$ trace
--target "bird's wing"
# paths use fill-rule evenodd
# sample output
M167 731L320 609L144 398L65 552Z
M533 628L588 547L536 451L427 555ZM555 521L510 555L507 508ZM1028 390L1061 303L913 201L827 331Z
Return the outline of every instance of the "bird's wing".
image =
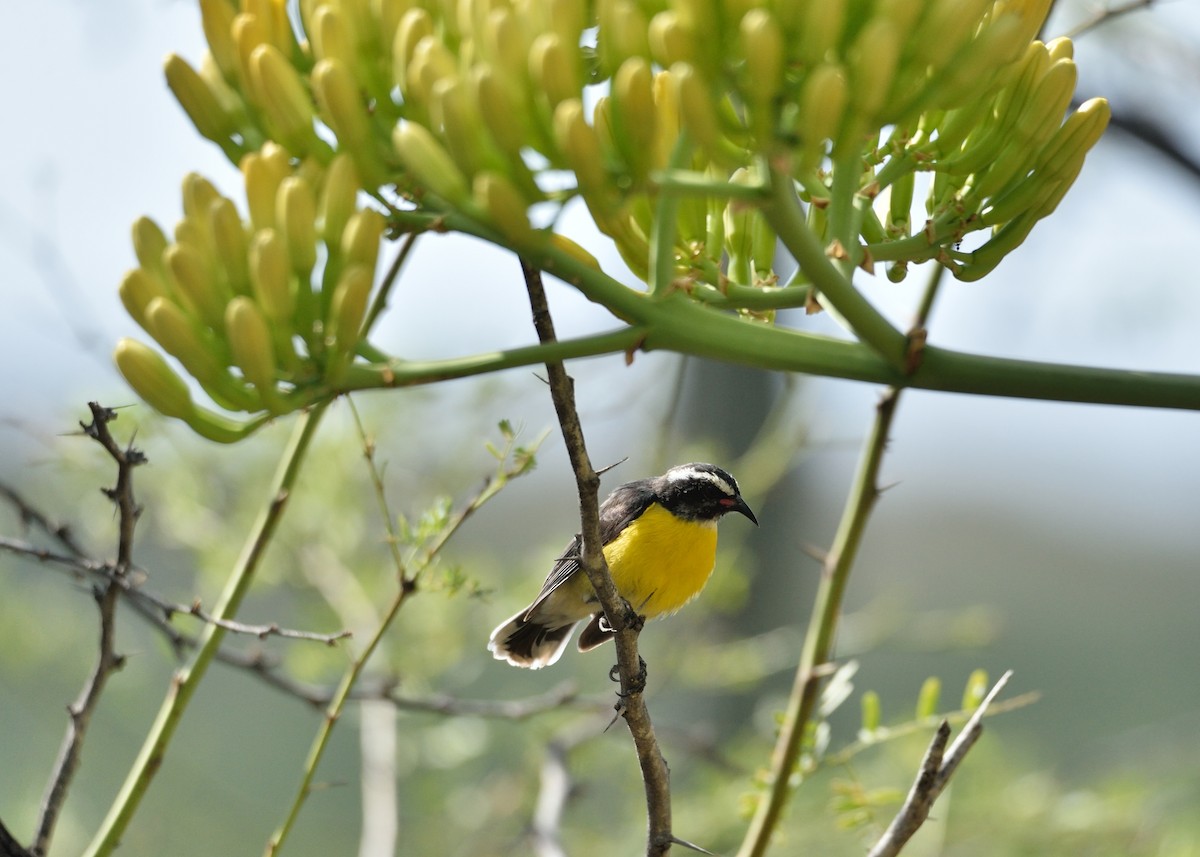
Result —
M606 499L599 510L601 543L606 545L613 541L631 522L641 515L653 501L653 494L640 483L631 483L619 487ZM552 593L572 577L581 567L580 563L582 540L580 535L576 534L563 552L556 560L539 593L524 615L528 615Z

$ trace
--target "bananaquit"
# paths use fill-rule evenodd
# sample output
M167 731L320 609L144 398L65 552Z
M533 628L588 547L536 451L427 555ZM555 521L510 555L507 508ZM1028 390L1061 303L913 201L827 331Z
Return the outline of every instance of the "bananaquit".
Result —
M724 470L708 463L691 463L674 467L661 476L627 483L614 490L600 506L600 532L604 556L618 593L641 615L649 618L674 612L696 596L705 585L714 567L718 520L728 512L738 511L757 525L757 519L740 494L736 480ZM595 648L613 635L580 562L581 537L577 534L556 562L532 604L492 631L488 647L496 659L521 667L536 669L555 663L562 654L578 621L591 617L578 642L580 652Z

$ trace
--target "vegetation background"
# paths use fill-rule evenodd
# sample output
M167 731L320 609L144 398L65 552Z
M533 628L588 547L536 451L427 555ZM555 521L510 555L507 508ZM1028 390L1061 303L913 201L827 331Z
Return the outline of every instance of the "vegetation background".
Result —
M901 404L883 479L894 484L874 514L852 583L839 651L860 658L855 694L834 721L834 748L854 740L860 690L879 690L887 723L909 719L922 679L941 675L950 704L973 667L1015 671L1011 693L1041 692L1039 702L996 719L911 853L1200 854L1200 747L1198 438L1195 414L972 398L911 391ZM134 403L108 361L112 343L133 328L116 301L115 286L130 261L127 227L142 212L168 224L178 216L178 178L197 169L229 193L239 184L219 153L194 135L156 71L163 53L201 54L196 10L191 2L53 3L18 5L0 39L10 130L0 140L0 359L4 365L0 476L77 531L99 556L114 550L112 508L96 489L111 482L111 466L95 446L71 434L88 401ZM785 394L795 433L771 455L786 474L767 496L752 497L763 528L723 527L719 573L696 606L648 629L641 642L652 670L649 697L675 777L678 834L720 852L738 842L738 805L766 754L816 580L804 547L829 542L877 390L839 382L783 379L661 355L641 355L631 368L613 357L572 365L594 461L630 460L606 478L605 488L693 457L728 463L751 492L767 482L767 468L735 469L764 414ZM603 732L611 656L569 654L551 671L525 674L493 662L483 647L491 627L528 599L576 524L571 476L556 433L540 450L538 468L473 518L387 640L404 694L492 700L530 697L573 683L585 702L523 721L380 711L347 716L290 848L294 854L351 854L359 840L359 717L394 717L403 854L525 854L548 743L568 746L567 769L576 787L562 823L569 853L627 852L641 842L641 788L623 731ZM1198 174L1115 128L1099 146L1060 210L984 283L947 285L930 327L937 343L1008 356L1197 373L1200 300L1188 252L1200 230ZM124 846L129 854L255 853L291 798L319 714L242 671L218 667L205 684ZM157 592L211 603L288 430L278 426L236 449L221 449L158 423L141 406L124 410L114 429L150 455L137 480L145 511L138 556ZM22 835L31 827L71 700L91 664L95 612L86 588L44 568L0 557L0 817ZM543 383L529 370L361 402L396 510L416 518L441 495L464 499L494 465L482 445L507 418L529 443L554 421ZM242 616L327 632L348 627L313 595L313 584L334 568L354 569L368 594L388 576L382 533L352 422L340 407L257 590ZM395 311L379 338L404 353L433 357L532 340L516 261L461 238L423 239ZM1161 3L1110 22L1077 39L1082 95L1107 94L1118 117L1151 121L1199 161L1200 14L1187 4ZM130 655L99 711L54 853L77 853L103 815L158 705L175 662L160 637L124 612L118 649ZM786 831L792 840L851 855L891 811L865 793L880 787L906 789L925 735L831 768L801 790ZM337 677L346 656L313 642L238 641L279 655L289 670L317 683ZM602 328L604 317L575 294L551 285L550 299L564 334ZM872 297L902 326L922 277L873 285ZM1089 17L1090 6L1061 2L1048 30L1056 34ZM601 244L579 218L573 233L588 247ZM53 34L48 52L29 33Z

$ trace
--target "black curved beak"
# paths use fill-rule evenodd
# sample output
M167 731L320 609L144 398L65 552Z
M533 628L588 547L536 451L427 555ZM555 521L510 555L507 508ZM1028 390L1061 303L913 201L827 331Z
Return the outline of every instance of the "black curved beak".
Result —
M727 505L728 511L735 511L741 513L753 522L757 526L759 525L756 516L746 502L739 496L730 500L721 502Z

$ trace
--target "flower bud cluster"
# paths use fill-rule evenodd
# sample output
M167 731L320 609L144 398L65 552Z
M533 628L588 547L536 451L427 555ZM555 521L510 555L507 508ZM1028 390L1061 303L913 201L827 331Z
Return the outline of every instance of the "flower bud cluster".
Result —
M275 415L299 409L333 388L358 347L386 220L378 211L356 205L361 183L350 155L338 154L326 169L311 161L295 166L282 146L270 142L241 161L250 220L244 221L235 204L200 175L189 174L183 182L183 216L170 239L151 219L141 218L133 226L133 242L139 266L128 272L120 285L120 298L132 318L191 376L218 407L227 412ZM219 440L236 440L248 426L194 404L188 386L151 346L127 338L118 344L115 357L120 371L143 398L163 414L185 420L201 434Z
M209 52L197 69L175 55L166 61L167 82L198 129L244 169L250 223L242 224L234 205L194 176L185 183L185 218L171 243L144 221L135 229L141 265L121 288L132 315L227 410L276 413L295 407L307 385L335 378L356 345L385 219L355 205L356 190L427 211L456 214L485 234L524 253L566 241L530 222L530 209L579 197L634 273L649 281L670 257L674 282L771 286L776 237L754 197L772 174L792 176L822 246L840 245L855 261L887 260L898 279L908 263L938 258L964 280L984 275L1058 204L1108 121L1108 105L1096 99L1065 118L1076 81L1070 41L1036 42L1049 0L301 0L199 0ZM190 413L185 390L133 345L122 345L122 366L147 366L141 386L165 412ZM911 211L919 172L931 174L926 225L913 228ZM827 221L825 210L835 187L877 202L863 206L842 200ZM955 244L975 230L992 230L976 251L961 253Z

